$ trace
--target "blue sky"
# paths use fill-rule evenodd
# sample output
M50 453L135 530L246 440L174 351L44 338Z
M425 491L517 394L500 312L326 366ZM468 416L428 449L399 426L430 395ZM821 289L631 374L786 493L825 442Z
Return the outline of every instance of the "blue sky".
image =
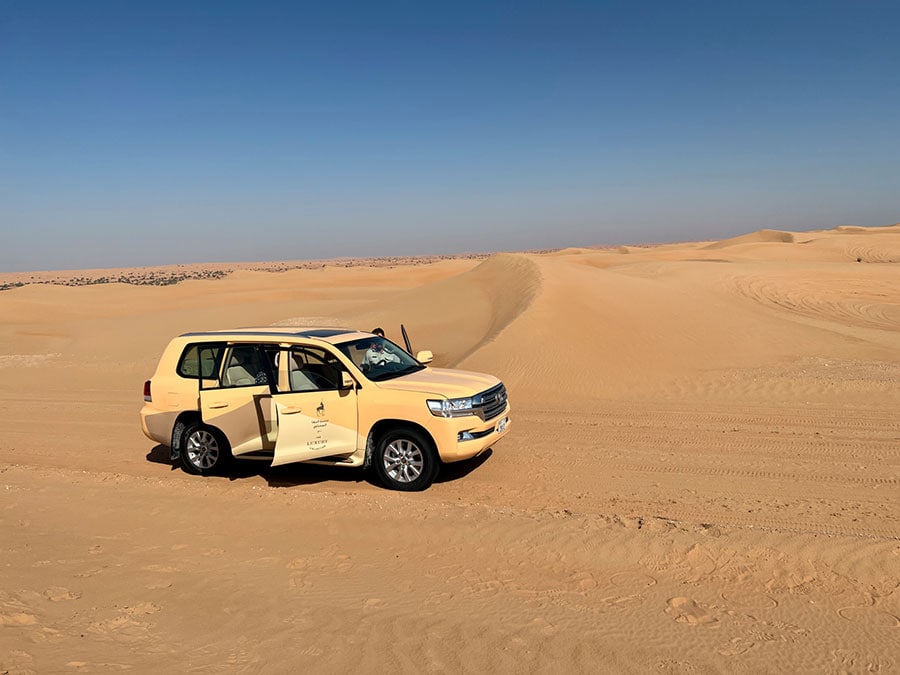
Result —
M722 238L766 227L800 230L847 224L882 225L900 221L900 3L865 0L842 2L270 2L53 2L0 0L0 272L194 262L424 254Z

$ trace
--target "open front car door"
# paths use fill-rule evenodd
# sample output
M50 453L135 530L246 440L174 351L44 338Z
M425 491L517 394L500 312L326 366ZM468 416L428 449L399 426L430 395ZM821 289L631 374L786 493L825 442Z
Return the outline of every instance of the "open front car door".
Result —
M325 457L349 455L356 451L358 434L357 395L355 388L343 387L344 371L338 359L324 349L316 347L295 347L281 354L287 358L287 373L280 380L278 390L274 395L278 429L272 466Z

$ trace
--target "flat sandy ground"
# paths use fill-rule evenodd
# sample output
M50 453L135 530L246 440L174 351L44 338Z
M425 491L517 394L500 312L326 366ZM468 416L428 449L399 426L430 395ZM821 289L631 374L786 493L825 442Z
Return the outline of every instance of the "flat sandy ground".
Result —
M241 268L221 278L188 280L169 286L31 284L0 293L0 672L594 672L763 673L900 672L900 226L799 233L763 231L728 241L428 261L422 264L320 266L275 272ZM417 349L433 349L437 364L490 372L506 381L514 409L512 431L486 457L446 467L438 483L424 493L404 494L381 490L356 470L243 464L224 477L203 479L170 467L166 451L141 435L138 419L143 387L169 337L185 331L265 324L383 326L396 341L403 320Z

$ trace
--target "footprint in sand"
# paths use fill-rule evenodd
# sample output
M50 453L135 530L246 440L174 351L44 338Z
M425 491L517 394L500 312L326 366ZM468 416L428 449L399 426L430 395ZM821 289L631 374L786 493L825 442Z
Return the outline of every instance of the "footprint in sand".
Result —
M51 587L44 591L42 595L48 600L52 602L59 602L75 600L81 597L81 592L73 592L63 587Z
M296 558L287 563L286 568L294 570L305 569L309 567L309 563L308 559L302 558Z
M120 640L124 642L135 642L147 639L151 623L138 619L157 612L162 608L154 603L148 602L129 607L124 607L116 617L92 623L87 630L101 638Z
M537 617L531 621L530 625L539 630L541 634L547 636L555 634L558 630L556 626L542 617Z
M627 594L610 596L602 598L601 602L611 607L624 607L634 603L644 601L644 596L640 592L657 584L657 579L643 572L634 570L616 573L609 578L609 583L621 591L625 591Z
M644 596L637 594L622 596L611 596L600 599L603 604L604 603L608 606L618 608L625 607L629 605L641 602L644 600Z
M274 556L263 556L265 557L258 558L254 560L249 560L245 563L254 567L260 567L266 565L276 565L280 563L282 559L278 557Z
M619 587L625 587L631 589L640 589L652 587L657 584L657 580L653 577L640 571L626 571L612 575L609 580L612 585Z
M305 575L301 574L292 574L288 579L288 584L290 588L297 589L302 589L307 588L310 584Z
M144 602L136 605L122 608L123 613L130 616L145 615L153 614L159 612L162 608L154 602Z
M353 567L353 563L350 555L342 554L335 555L335 562L333 567L333 571L343 573L350 571Z
M854 672L888 672L893 664L890 661L884 660L877 657L846 649L838 649L831 652L833 662L839 666L843 672L848 672L852 670Z
M737 637L732 639L727 643L717 648L717 652L724 656L738 656L745 653L755 646L754 642L741 637Z
M22 612L18 613L5 615L0 614L0 626L26 626L35 625L37 622L36 616Z
M683 597L676 597L669 599L666 613L670 614L676 622L691 625L714 624L719 620L707 611L706 608L691 598Z
M896 628L900 627L900 617L885 611L879 610L873 607L850 607L837 610L838 615L847 620L864 624L869 627L888 628Z

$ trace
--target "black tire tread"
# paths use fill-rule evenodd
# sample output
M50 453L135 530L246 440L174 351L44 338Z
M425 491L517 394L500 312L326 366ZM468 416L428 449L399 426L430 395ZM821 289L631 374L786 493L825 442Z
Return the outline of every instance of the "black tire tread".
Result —
M400 427L390 430L381 436L376 444L375 453L372 464L379 483L388 489L407 492L420 491L424 490L431 486L438 475L440 470L440 461L432 440L425 434L413 429ZM383 456L384 451L390 443L401 438L406 438L412 441L422 449L425 464L421 476L411 483L400 483L389 477L384 469Z
M196 475L220 475L229 464L232 457L229 444L223 434L216 428L206 425L196 420L185 425L180 444L180 457L182 466L186 472ZM208 469L200 469L192 464L187 457L187 440L193 432L200 429L208 431L215 437L219 446L219 457L215 464Z

